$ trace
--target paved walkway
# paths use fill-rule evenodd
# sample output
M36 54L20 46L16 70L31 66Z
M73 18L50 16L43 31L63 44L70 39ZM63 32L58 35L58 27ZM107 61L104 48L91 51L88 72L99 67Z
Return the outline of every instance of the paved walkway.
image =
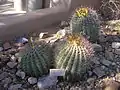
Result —
M18 15L24 14L26 12L24 11L19 12L15 11L15 10L13 6L13 2L8 1L7 3L0 5L0 19L2 19L8 17L12 17Z

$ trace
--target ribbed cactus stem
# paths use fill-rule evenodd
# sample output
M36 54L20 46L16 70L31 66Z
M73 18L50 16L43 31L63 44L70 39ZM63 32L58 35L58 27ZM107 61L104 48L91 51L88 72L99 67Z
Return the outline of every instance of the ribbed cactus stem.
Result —
M90 67L91 61L90 62L90 57L93 56L94 52L92 46L87 39L86 39L82 36L80 35L75 35L77 34L73 35L68 35L68 39L67 37L65 44L64 42L63 45L57 47L62 47L58 49L61 49L57 51L59 51L59 52L54 54L57 54L54 56L56 56L55 58L56 68L63 69L67 70L66 71L66 73L64 77L67 80L76 80L77 78L81 78L83 74L84 75L87 72Z

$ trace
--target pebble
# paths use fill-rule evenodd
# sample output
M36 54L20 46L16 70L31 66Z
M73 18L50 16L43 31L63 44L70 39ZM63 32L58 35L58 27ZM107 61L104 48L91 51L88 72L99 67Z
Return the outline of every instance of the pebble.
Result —
M48 37L49 37L48 32L43 32L45 33L40 33L39 36L40 39L44 39Z
M4 72L0 74L0 80L2 80L10 75L6 72Z
M89 78L87 81L87 83L92 84L90 83L94 83L95 79L96 78Z
M96 67L93 71L99 78L105 75L105 72L100 68L102 67Z
M92 56L91 61L93 61L93 63L98 64L100 64L99 59L98 57L93 57Z
M7 63L7 66L10 68L14 68L14 67L18 65L16 64L18 63L14 62L11 61Z
M4 50L10 49L11 47L11 46L9 42L7 42L3 44Z
M92 44L93 47L96 52L101 52L102 50L102 46L98 44Z
M8 86L12 81L12 80L9 76L7 79L6 77L3 81L2 79L2 84L4 84L4 87L8 87Z
M17 76L22 78L23 80L25 77L25 73L22 71L18 70L16 73Z
M14 84L16 85L12 85L7 89L10 90L19 90L21 88L22 84Z
M13 55L11 57L11 61L16 61L17 58Z
M107 50L105 52L105 57L109 60L113 60L114 56L113 52L111 52Z
M115 53L114 51L115 54L120 55L120 49L115 49Z
M0 52L3 51L3 47L0 47Z
M103 64L107 66L109 66L113 63L112 62L104 59L100 61L102 61L102 65Z
M32 84L36 84L37 82L37 78L31 77L29 77L28 80L29 83Z
M40 89L49 88L47 87L53 86L57 84L57 77L55 76L47 76L45 77L39 78L37 85L39 88Z
M112 48L118 49L119 47L120 49L120 42L112 42Z
M28 39L23 37L18 39L17 38L17 43L27 43L28 41Z
M99 37L99 41L102 42L106 42L106 37L104 35L100 35Z

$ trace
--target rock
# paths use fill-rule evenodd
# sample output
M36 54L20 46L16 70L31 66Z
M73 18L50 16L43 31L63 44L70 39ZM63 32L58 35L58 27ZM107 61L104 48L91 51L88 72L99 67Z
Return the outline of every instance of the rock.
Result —
M98 77L99 78L104 76L105 74L105 73L102 69L101 67L95 67L97 68L93 69L93 71Z
M40 89L48 88L48 87L56 85L57 81L57 77L53 76L47 76L45 77L39 78L37 85L39 88Z
M49 36L48 32L43 32L45 33L40 33L39 36L40 39L44 39L49 37Z
M11 57L11 61L13 61L13 62L17 60L17 59L13 54Z
M10 75L6 72L4 72L0 74L0 80L2 80Z
M8 86L12 81L12 80L9 76L7 79L6 77L3 81L2 79L2 85L3 83L4 87L8 87Z
M37 78L31 77L29 77L28 80L29 83L32 84L36 84L37 82Z
M115 49L114 53L118 55L120 55L120 49Z
M117 82L113 80L110 80L105 83L106 84L104 90L119 90L120 86L120 83Z
M14 68L14 67L18 65L16 64L18 63L14 62L11 61L7 63L7 66L10 68Z
M119 82L120 82L120 73L118 73L117 75L116 73L115 80Z
M59 30L55 35L56 38L59 39L63 38L66 34L67 33L66 30L62 29L64 30Z
M3 51L3 47L0 47L0 52Z
M99 59L98 57L93 57L92 56L91 61L96 64L100 64Z
M109 60L113 60L114 56L113 52L107 51L106 49L105 53L105 57Z
M112 42L112 48L118 49L119 47L120 49L120 42Z
M25 73L19 70L16 72L16 74L17 76L22 78L23 80L25 77Z
M11 48L11 46L9 42L7 42L3 44L4 51L5 50L7 50Z
M102 46L98 44L92 44L93 47L96 52L101 52L102 50Z
M95 79L96 78L89 78L87 81L87 83L92 84L90 83L94 83Z
M106 37L104 35L100 35L99 37L99 41L102 42L106 42Z
M103 64L107 66L109 66L113 63L112 62L104 59L100 61L102 61L102 65Z
M21 88L22 84L14 84L16 85L12 85L7 89L10 90L19 90Z
M28 42L28 39L23 37L16 40L18 41L15 42L19 43L22 43L23 44Z

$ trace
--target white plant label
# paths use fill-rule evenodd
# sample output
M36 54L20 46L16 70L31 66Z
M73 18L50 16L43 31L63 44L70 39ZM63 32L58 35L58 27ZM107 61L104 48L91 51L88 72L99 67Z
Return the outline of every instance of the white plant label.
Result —
M50 69L50 76L64 76L65 74L65 69Z

